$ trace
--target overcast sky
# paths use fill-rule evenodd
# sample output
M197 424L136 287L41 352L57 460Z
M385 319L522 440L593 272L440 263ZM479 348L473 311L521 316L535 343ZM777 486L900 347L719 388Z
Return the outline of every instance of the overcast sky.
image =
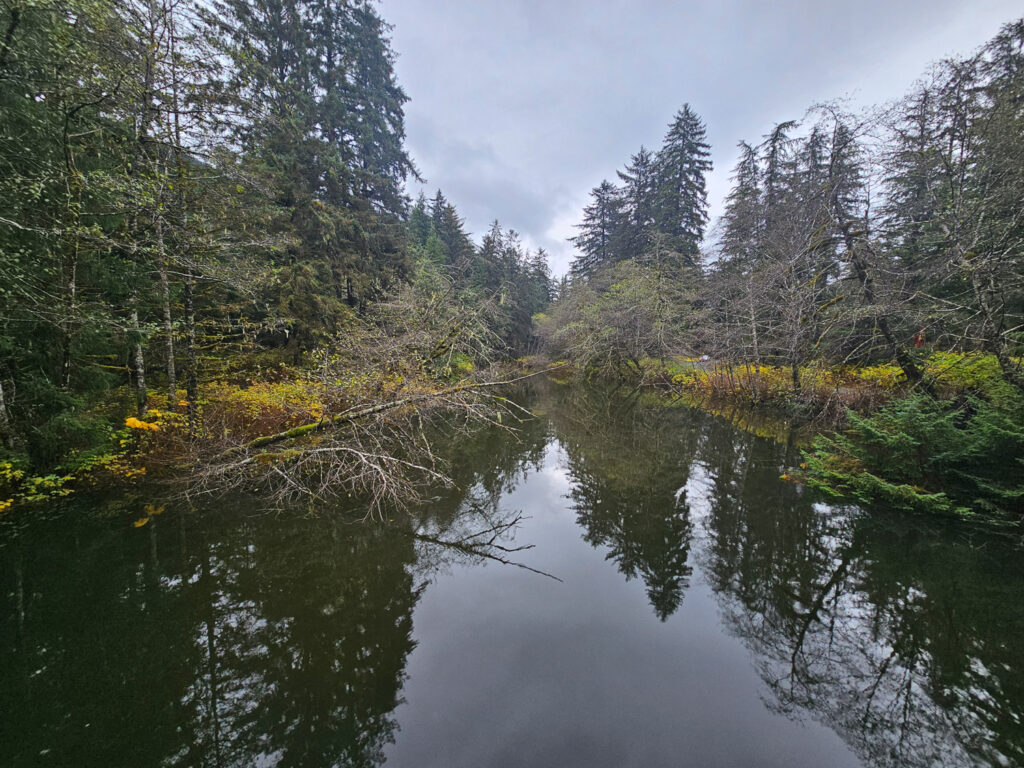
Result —
M629 0L382 0L380 10L393 29L398 78L411 98L406 107L407 145L427 182L428 196L439 186L461 212L476 240L495 218L519 232L530 246L547 248L554 273L564 273L573 254L567 241L592 188L623 166L642 143L656 150L675 111L686 101L706 120L715 168L708 181L712 220L720 213L739 139L755 142L777 121L800 118L814 102L848 96L857 105L880 103L902 95L931 62L950 54L968 53L996 33L1001 24L1023 14L1019 0Z

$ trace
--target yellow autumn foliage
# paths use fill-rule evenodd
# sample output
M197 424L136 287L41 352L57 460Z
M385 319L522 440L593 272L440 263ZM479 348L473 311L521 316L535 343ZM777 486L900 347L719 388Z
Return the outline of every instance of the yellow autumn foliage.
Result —
M159 425L155 423L147 422L142 421L135 417L129 417L125 419L125 424L128 428L147 431L159 431L160 429Z

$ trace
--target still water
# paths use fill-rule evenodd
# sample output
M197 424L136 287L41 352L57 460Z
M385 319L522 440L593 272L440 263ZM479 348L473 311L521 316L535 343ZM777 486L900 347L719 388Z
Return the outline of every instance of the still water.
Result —
M6 520L0 534L0 766L408 766L810 766L1008 766L1024 764L1024 558L1010 543L929 522L829 506L778 476L800 459L791 446L740 430L721 417L649 403L635 394L548 386L523 395L536 416L514 436L494 429L444 445L458 487L385 524L357 524L343 514L260 513L251 499L233 498L199 510L144 495Z

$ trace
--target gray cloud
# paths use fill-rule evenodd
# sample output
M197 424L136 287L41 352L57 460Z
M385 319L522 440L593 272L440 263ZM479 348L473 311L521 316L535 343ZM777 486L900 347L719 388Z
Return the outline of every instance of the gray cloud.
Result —
M572 254L566 241L591 188L614 173L642 143L656 148L674 111L688 100L707 122L716 167L708 186L713 218L720 210L739 139L757 140L777 121L799 117L814 102L848 95L861 105L899 97L934 59L971 51L1021 11L1011 0L863 0L857 3L804 0L691 2L595 0L521 0L507 3L478 0L383 0L380 11L394 27L393 44L399 55L398 76L412 100L407 106L407 142L431 189L441 187L466 217L469 230L481 234L494 218L519 231L530 245L548 248L555 272L565 271Z

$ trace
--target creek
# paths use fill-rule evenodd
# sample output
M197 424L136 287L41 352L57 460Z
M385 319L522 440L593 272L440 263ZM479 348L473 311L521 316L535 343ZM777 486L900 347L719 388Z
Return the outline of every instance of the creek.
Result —
M520 401L536 415L516 432L487 428L440 446L457 486L382 523L359 523L348 513L260 512L251 497L238 495L195 509L143 489L104 503L79 499L49 510L7 516L0 528L0 766L303 766L638 766L1003 766L1024 764L1024 574L1020 550L1004 540L938 521L833 505L779 476L801 460L794 446L750 433L697 409L664 406L634 393L542 383L523 391ZM485 552L554 577L482 557Z

